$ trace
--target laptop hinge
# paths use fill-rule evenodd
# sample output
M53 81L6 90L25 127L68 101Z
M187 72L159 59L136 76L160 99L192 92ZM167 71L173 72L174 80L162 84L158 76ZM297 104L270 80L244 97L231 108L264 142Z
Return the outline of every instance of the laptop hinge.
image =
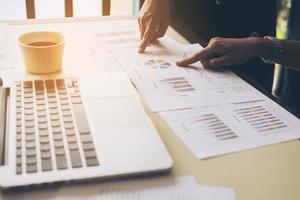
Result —
M5 161L6 143L7 130L8 114L9 113L7 109L8 109L8 107L9 89L7 88L2 87L2 82L0 78L0 166L5 165Z

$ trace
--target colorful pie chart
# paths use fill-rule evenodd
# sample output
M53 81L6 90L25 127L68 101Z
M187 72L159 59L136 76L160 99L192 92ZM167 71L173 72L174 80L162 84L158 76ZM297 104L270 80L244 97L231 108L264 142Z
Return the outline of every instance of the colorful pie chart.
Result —
M163 60L148 60L150 61L146 61L145 64L148 67L155 69L165 69L170 67L171 65L170 63Z

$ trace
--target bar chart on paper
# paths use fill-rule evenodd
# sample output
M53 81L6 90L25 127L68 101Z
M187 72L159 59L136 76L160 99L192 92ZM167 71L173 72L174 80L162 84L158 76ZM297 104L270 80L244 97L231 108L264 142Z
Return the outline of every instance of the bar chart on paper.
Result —
M280 119L264 107L260 105L256 106L253 106L237 109L234 110L234 114L241 120L248 124L254 130L263 135L271 132L284 130L284 129L288 128L288 125L286 124Z
M183 93L194 92L196 90L192 84L184 77L173 77L171 78L167 78L160 80L160 83L164 86L169 89L169 91L177 93Z
M208 113L206 114L198 115L194 116L186 122L189 124L183 124L183 126L188 127L190 127L191 130L188 131L192 131L192 129L196 130L200 130L199 133L203 133L208 135L214 138L219 141L228 140L236 138L238 138L238 136L233 132L231 128L224 123L216 114L212 113Z
M194 108L183 110L160 112L162 116L175 133L179 136L195 155L197 157L201 159L224 154L278 143L300 138L300 127L298 119L270 100L260 101L248 103L243 103Z

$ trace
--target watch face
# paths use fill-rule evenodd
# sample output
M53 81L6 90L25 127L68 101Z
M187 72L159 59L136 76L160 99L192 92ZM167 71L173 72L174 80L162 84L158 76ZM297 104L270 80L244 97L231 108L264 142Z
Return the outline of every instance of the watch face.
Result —
M277 62L279 58L281 53L283 52L283 44L282 40L280 40L275 37L270 36L266 36L263 38L271 40L273 44L273 48L271 57L266 59L267 58L262 58L262 59L265 63L272 64L276 63L276 60Z

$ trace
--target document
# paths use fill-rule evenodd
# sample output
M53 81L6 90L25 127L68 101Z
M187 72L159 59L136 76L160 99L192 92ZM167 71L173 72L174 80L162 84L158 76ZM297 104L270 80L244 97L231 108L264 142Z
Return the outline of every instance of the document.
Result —
M199 61L190 67L177 67L176 62L202 49L201 45L182 46L167 38L163 38L150 46L144 54L139 54L135 48L129 49L116 49L112 51L115 57L119 62L144 98L151 110L154 112L178 109L191 108L197 106L219 105L223 104L261 100L265 99L266 97L247 83L230 71L225 69L213 70L204 69Z
M186 176L188 177L171 178L173 177L149 177L146 179L140 179L114 182L112 183L99 184L95 186L87 185L76 187L69 187L59 192L59 200L76 199L86 199L90 200L94 199L105 200L152 200L156 199L171 200L177 199L184 200L189 200L193 199L198 200L220 200L218 199L227 200L233 200L235 199L233 190L226 188L210 187L200 186L193 177Z
M200 185L197 182L192 176L184 176L175 178L171 176L147 176L149 177L129 178L120 180L116 180L97 182L86 182L83 184L78 183L71 185L65 184L52 187L35 190L25 190L14 192L0 193L0 199L6 199L39 200L43 199L68 200L136 200L211 200L235 200L235 193L233 189L222 187L211 187Z
M262 146L289 141L295 139L300 138L300 124L297 118L269 99L267 100L254 102L223 105L204 107L197 107L190 109L174 111L159 112L169 126L183 141L197 158L202 159L207 158Z

